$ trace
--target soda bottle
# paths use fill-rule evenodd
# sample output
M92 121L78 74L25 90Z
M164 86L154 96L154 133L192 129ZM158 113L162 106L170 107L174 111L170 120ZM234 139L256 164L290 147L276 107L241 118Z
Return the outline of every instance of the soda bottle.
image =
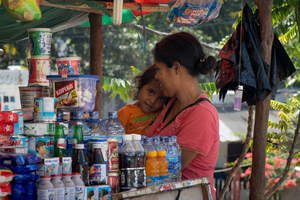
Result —
M55 129L54 146L54 157L65 157L66 155L66 141L63 128L63 123L61 122L56 122L55 125Z
M73 145L72 144L73 148L72 155L74 155L75 151L75 145L78 144L84 144L83 135L82 126L82 122L75 122L74 125L73 141L72 143Z
M147 152L148 158L146 162L146 179L147 185L156 186L154 185L159 185L160 183L159 167L159 163L156 158L157 154L157 152L155 151L149 151Z
M157 160L159 163L159 170L160 180L160 184L168 183L169 175L168 168L169 164L165 157L166 155L166 151L158 151L157 154Z
M132 136L130 135L123 135L123 144L119 150L119 158L120 178L120 190L122 191L126 191L137 187L137 175L136 171L137 163L137 156L135 150L132 145L131 140L132 142Z
M75 152L74 156L72 160L73 160L72 165L72 172L75 173L80 173L81 175L81 177L85 185L88 186L89 182L89 161L87 156L84 152L84 144L76 144L75 147Z
M132 134L132 138L133 138L132 144L136 152L137 156L137 172L138 184L138 188L141 188L146 187L146 177L145 166L146 158L144 150L141 144L140 143L141 139L141 135L136 134Z
M178 167L177 176L177 180L175 181L181 181L181 148L179 144L177 142L177 136L171 136L173 143L173 144L177 150L178 154Z
M172 139L168 137L166 139L165 137L166 147L166 158L169 163L169 168L168 166L169 174L169 182L175 182L176 180L178 169L178 165L177 167L178 161L178 155L177 150L173 145Z
M103 157L100 144L93 144L93 157L92 161L90 165L90 173L89 177L90 185L101 185L106 184L106 176L107 178L106 171L106 164L103 158Z

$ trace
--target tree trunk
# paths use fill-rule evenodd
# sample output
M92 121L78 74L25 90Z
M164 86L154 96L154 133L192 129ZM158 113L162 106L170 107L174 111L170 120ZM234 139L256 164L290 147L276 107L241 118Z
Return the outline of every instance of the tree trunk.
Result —
M96 90L97 90L96 94L95 107L94 111L99 111L99 116L101 119L101 113L102 93L102 65L103 45L103 38L102 19L102 15L100 14L91 13L89 14L90 30L90 74L93 75L99 76L100 81L101 82L97 83Z
M264 200L265 186L266 185L265 178L265 167L266 145L266 140L269 112L271 96L270 94L264 101L259 101L256 103L255 122L254 127L253 148L253 152L252 169L250 181L250 200ZM253 0L257 6L259 10L260 24L260 39L262 44L263 50L261 56L264 61L266 61L270 66L271 62L271 53L274 35L272 24L271 12L273 0ZM270 67L269 69L269 78L270 76Z

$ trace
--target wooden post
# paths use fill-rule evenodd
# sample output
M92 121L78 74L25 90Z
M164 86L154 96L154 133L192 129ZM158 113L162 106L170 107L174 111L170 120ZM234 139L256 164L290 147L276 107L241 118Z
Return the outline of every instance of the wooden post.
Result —
M271 95L270 95L263 101L258 101L256 105L255 118L254 130L253 145L253 150L252 169L250 181L250 200L264 200L265 187L266 183L265 178L265 166L266 146L267 124L268 124ZM257 6L259 10L260 24L260 39L262 44L263 50L261 56L264 61L266 61L270 66L271 62L271 53L274 35L272 24L271 12L273 0L253 0ZM269 74L270 76L270 69Z
M103 45L103 38L102 19L102 15L100 14L90 13L89 15L90 29L90 74L99 76L100 82L101 83L97 83L96 89L97 89L96 95L95 106L95 111L99 111L99 116L101 119L101 113L102 93L102 65Z

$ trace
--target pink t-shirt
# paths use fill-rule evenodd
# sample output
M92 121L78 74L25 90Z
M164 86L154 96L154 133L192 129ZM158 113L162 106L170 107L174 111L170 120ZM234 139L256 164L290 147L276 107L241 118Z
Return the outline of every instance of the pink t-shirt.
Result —
M163 120L166 113L177 97L172 97L169 101L167 105L158 117L145 133L145 135L149 137L155 135L165 136L176 135L178 144L184 149L190 150L198 153L194 159L186 166L182 173L182 180L208 176L210 179L210 183L213 199L215 199L215 190L213 186L213 181L214 167L218 158L219 138L219 117L216 109L209 101L203 101L192 106L186 109L179 114L173 122L166 127L160 132L160 130L164 127ZM206 93L200 98L208 98Z

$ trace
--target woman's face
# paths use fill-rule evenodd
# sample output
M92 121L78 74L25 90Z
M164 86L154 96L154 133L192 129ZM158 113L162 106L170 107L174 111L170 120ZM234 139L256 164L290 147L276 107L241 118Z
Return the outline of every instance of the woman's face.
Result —
M161 62L155 61L156 72L155 79L159 82L160 88L164 96L168 97L172 97L175 96L175 88L176 88L174 83L176 83L174 74L174 70L173 68L169 68L166 64Z

